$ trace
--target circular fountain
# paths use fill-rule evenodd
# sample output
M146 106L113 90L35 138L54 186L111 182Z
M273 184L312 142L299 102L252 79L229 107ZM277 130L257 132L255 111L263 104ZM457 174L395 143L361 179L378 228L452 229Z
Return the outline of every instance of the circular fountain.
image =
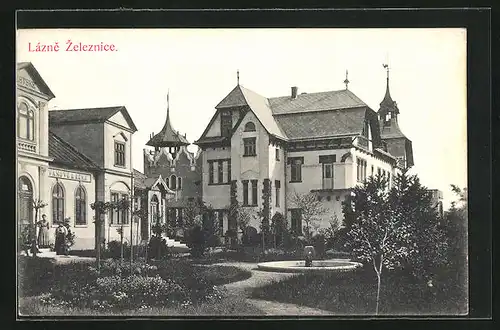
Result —
M314 273L337 272L347 272L355 270L357 268L362 266L360 263L354 262L347 259L332 259L328 260L313 260L310 266L306 266L306 262L301 260L289 261L276 261L259 263L257 266L259 270L278 272L299 273Z

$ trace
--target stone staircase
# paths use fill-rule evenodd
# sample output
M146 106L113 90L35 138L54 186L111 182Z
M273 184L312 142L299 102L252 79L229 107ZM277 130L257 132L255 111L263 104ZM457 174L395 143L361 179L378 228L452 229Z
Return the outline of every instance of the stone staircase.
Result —
M161 236L166 240L167 244L167 246L171 248L175 248L181 250L185 250L185 252L187 252L189 251L189 247L184 243L174 239L167 237L169 236L163 235Z

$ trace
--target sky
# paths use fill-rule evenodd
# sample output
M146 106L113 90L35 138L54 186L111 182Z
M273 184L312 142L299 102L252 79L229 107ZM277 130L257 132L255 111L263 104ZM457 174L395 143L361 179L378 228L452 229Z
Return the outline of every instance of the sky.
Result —
M138 129L133 138L133 164L136 169L143 171L143 149L152 132L157 133L163 126L166 116L166 94L170 93L170 116L174 129L186 134L190 143L199 138L215 112L215 107L237 84L237 70L239 70L240 84L266 97L289 95L291 86L297 86L300 92L317 92L344 89L345 74L348 69L349 89L377 112L385 92L386 84L386 71L381 64L388 63L390 68L390 91L400 110L398 119L401 130L413 143L415 165L410 172L418 175L425 186L443 191L445 209L455 197L449 188L451 183L465 188L467 181L466 108L466 29L112 29L17 30L16 61L31 61L57 98L49 102L49 109L63 109L125 105ZM100 52L65 51L68 39L74 44L114 44L116 51ZM54 45L56 41L60 47L59 52L31 52L37 44ZM193 144L189 149L197 150Z

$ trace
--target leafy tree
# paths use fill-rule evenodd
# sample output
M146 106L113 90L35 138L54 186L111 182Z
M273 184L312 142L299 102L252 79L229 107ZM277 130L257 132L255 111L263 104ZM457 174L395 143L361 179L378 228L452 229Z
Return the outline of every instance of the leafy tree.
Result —
M303 232L307 243L310 243L312 238L313 233L319 228L319 223L322 219L322 215L328 211L323 206L322 202L318 200L317 195L312 193L304 194L300 194L294 191L291 195L290 200L294 207L301 209L302 218L303 224Z
M466 286L467 280L468 235L467 233L468 219L468 204L467 188L459 188L455 185L451 185L451 189L456 195L458 199L457 201L452 201L450 209L445 214L444 219L445 217L446 238L448 249L447 253L449 262L449 268L453 270L458 285L462 287Z
M399 220L407 224L411 235L411 246L407 257L404 263L404 268L409 271L414 278L427 282L432 279L438 269L446 264L446 246L445 233L440 225L438 211L436 207L432 205L432 195L428 189L421 185L419 178L415 175L409 177L406 173L402 173L394 178L394 185L389 195L390 206L394 207Z
M358 260L372 265L377 277L376 315L379 311L381 280L384 269L393 269L399 266L409 253L410 235L408 225L403 222L397 209L391 206L385 178L379 176L375 178L369 177L363 185L354 188L349 204L345 202L344 207L345 212L349 217L348 245Z

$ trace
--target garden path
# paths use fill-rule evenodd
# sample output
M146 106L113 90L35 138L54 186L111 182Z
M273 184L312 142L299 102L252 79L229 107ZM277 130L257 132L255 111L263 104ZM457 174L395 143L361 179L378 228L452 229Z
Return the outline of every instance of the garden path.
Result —
M64 264L76 262L84 262L88 263L91 262L95 262L95 258L91 257L84 257L69 255L57 255L56 252L44 250L41 250L41 252L37 253L37 257L44 258L50 258L55 260L54 262L58 264Z
M257 270L257 263L231 262L224 262L216 264L217 265L233 266L250 271L253 275L249 278L244 280L223 285L227 290L229 294L232 294L245 297L247 301L257 307L268 315L299 315L303 316L316 315L332 315L332 312L298 305L251 298L249 296L252 289L266 285L276 281L280 281L298 275L294 273L282 273Z

